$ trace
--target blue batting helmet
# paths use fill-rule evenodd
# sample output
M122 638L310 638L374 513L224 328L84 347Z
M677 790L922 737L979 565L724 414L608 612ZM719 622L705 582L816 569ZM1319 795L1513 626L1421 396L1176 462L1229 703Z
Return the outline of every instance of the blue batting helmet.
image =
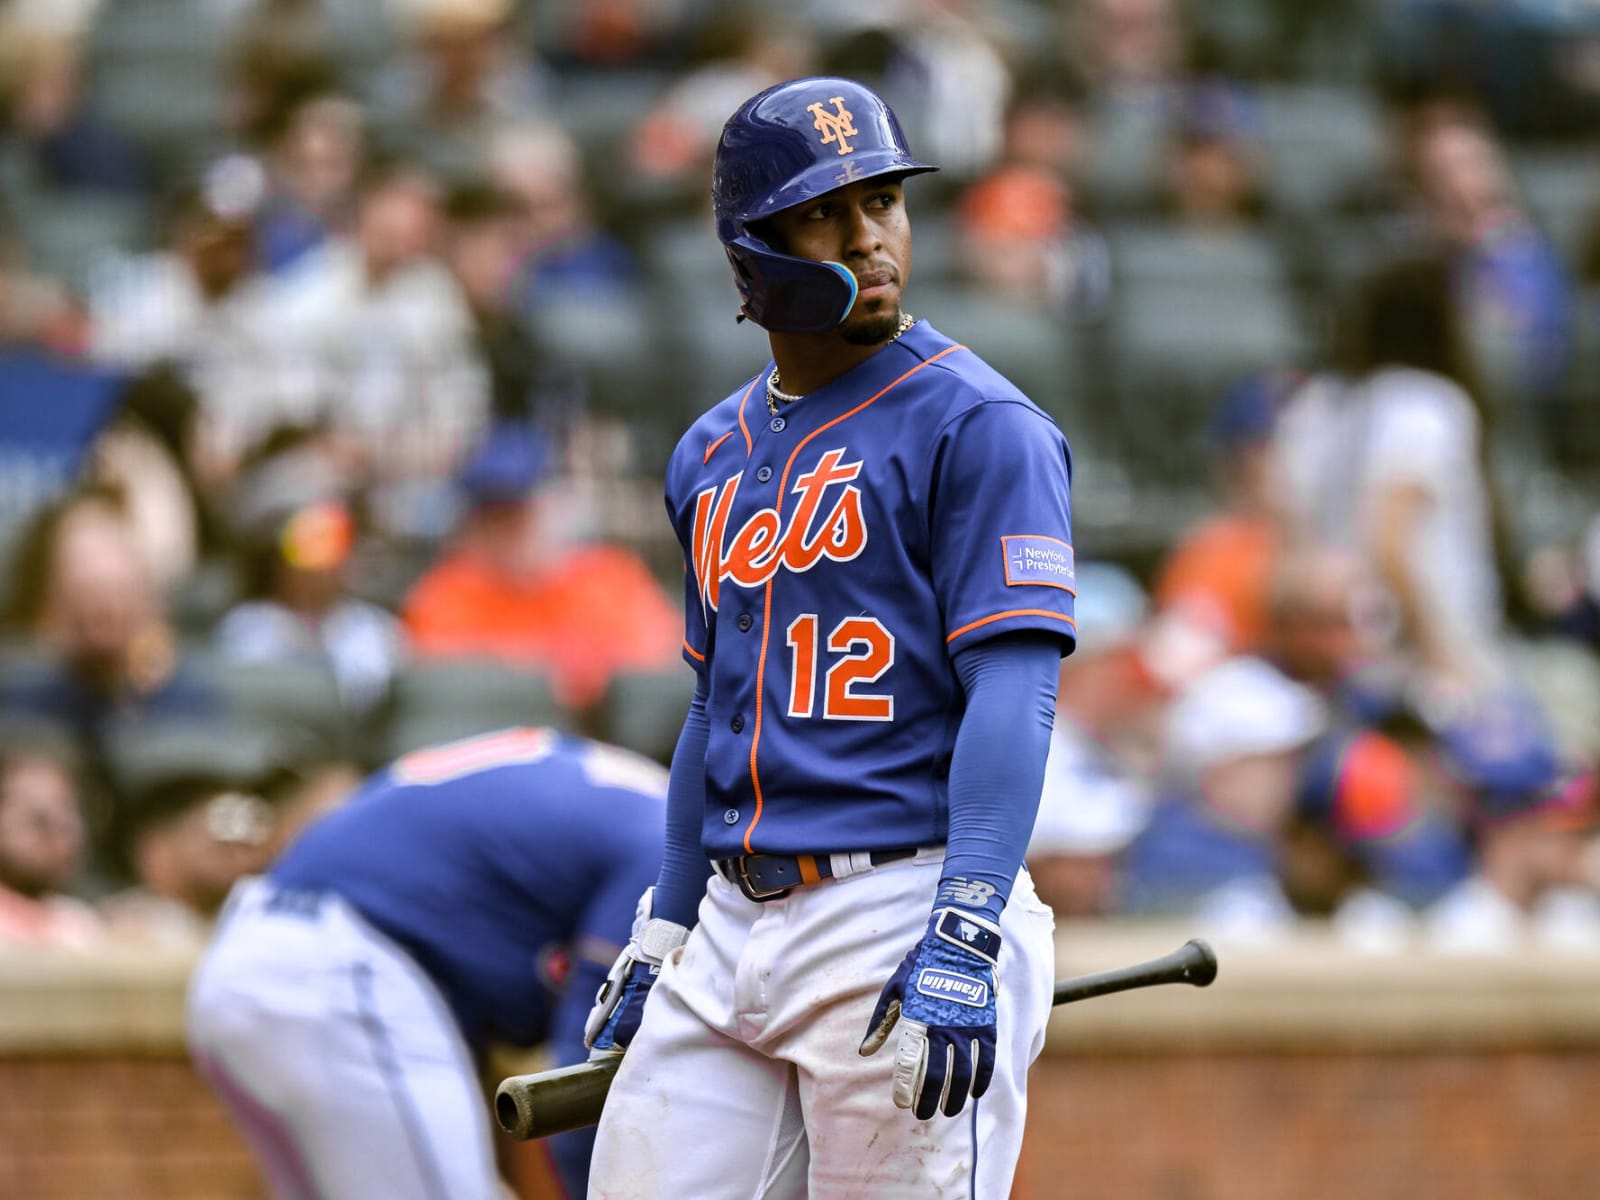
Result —
M887 175L902 176L939 169L913 158L897 118L882 98L861 83L838 77L807 77L776 85L747 100L725 124L715 155L712 196L718 235L725 247L743 300L742 315L774 332L821 332L839 325L854 303L857 287L853 273L841 263L813 261L779 253L751 231L752 224L858 180Z

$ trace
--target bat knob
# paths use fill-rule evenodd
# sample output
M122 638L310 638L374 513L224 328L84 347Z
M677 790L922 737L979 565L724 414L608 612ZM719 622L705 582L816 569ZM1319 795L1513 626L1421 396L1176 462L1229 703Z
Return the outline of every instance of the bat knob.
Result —
M1184 967L1184 979L1195 987L1208 987L1217 978L1218 962L1214 949L1203 939L1195 938L1188 941L1183 949L1187 957Z
M515 1080L507 1080L497 1089L494 1106L497 1121L502 1130L519 1140L529 1139L533 1118L532 1108L526 1087L515 1086Z

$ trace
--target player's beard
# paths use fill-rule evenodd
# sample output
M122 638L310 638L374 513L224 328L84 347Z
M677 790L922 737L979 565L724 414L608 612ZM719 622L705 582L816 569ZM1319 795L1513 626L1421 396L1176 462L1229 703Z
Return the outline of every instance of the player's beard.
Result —
M897 333L900 320L900 313L897 306L888 312L869 315L854 321L847 321L841 330L844 340L852 345L871 346L886 343Z

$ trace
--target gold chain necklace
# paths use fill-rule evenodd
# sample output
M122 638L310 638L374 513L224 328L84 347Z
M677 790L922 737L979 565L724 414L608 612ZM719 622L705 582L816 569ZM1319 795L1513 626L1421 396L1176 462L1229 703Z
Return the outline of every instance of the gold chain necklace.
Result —
M776 415L779 410L779 403L792 404L801 399L801 395L788 393L781 390L781 380L779 372L775 366L766 380L766 403L770 413ZM888 341L893 343L915 324L917 319L911 313L902 313L896 332Z

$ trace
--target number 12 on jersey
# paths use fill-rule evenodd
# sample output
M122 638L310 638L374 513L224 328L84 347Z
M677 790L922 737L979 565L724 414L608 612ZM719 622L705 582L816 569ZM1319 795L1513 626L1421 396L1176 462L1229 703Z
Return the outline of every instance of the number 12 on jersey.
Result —
M894 695L856 690L879 680L894 663L895 638L876 617L854 616L842 619L826 636L826 651L837 658L826 669L822 683L821 716L827 720L888 721L894 720ZM792 666L788 716L807 719L816 715L820 620L816 613L800 613L788 626L785 639L791 652Z

